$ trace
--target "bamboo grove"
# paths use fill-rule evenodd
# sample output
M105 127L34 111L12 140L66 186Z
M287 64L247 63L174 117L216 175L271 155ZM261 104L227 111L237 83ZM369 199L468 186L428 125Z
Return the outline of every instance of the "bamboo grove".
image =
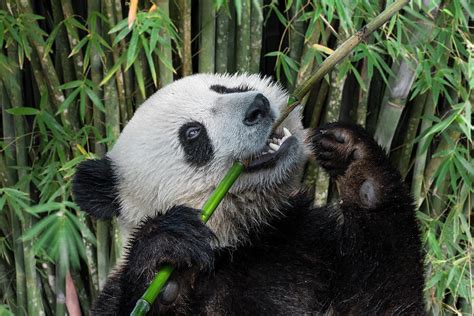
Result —
M172 0L138 1L0 0L0 102L2 106L0 140L0 315L85 314L120 254L121 247L117 223L86 218L74 204L71 194L71 181L76 165L83 160L104 155L139 105L157 89L178 78L199 72L250 72L273 76L291 91L346 39L370 21L394 0L289 0L285 1L241 0ZM314 86L304 101L304 125L313 127L335 120L356 122L366 127L384 147L402 174L416 201L426 256L426 299L430 314L472 315L474 304L472 214L473 209L472 114L474 99L474 6L471 1L414 0L363 43L356 46L351 54ZM313 193L315 205L337 200L337 190L327 175L310 161L303 180Z

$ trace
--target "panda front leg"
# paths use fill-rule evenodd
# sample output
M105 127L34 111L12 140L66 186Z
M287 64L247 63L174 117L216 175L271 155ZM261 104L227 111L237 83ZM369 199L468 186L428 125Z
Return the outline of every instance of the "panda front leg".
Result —
M388 158L381 147L375 141L362 127L340 123L333 123L316 130L312 140L316 157L319 162L336 181L340 197L339 209L341 213L339 242L337 246L340 257L336 259L337 279L335 286L333 306L335 312L342 314L372 314L376 315L399 314L422 315L424 310L423 295L423 260L420 237L412 199L403 184L400 174L392 167Z
M320 164L336 181L340 197L340 206L344 209L360 208L367 210L374 210L384 206L393 206L393 202L398 202L403 198L403 205L411 205L411 199L407 194L398 171L393 168L383 150L367 132L360 126L341 123L331 123L316 130L313 140L314 152Z
M124 262L108 279L92 310L92 315L129 315L136 302L143 294L153 277L164 264L171 264L176 270L172 277L152 308L149 314L158 314L159 311L177 313L186 311L186 296L194 276L198 273L212 271L214 262L214 253L210 243L214 236L211 230L201 221L198 210L182 206L177 206L170 209L166 214L147 219L134 231L127 247Z

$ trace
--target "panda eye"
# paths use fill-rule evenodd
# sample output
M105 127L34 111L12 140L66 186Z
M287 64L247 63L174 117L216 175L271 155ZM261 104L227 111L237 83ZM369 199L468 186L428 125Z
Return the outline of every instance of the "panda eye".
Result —
M178 137L184 152L185 159L189 164L200 167L204 165L213 159L214 153L213 147L205 126L197 121L192 121L184 124L179 128Z
M196 138L200 135L201 131L201 127L199 126L191 126L190 128L189 126L185 133L186 139L188 140L192 140Z

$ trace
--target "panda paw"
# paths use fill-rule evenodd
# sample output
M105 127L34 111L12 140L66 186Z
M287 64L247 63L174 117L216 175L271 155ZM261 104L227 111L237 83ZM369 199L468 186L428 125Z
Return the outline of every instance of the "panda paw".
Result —
M343 175L351 164L358 160L383 158L384 154L375 142L361 126L354 125L336 122L328 124L317 129L312 139L314 149L314 153L321 166L332 176L338 176Z
M137 229L133 235L129 248L127 259L128 271L133 273L138 276L149 275L151 278L163 264L170 264L177 269L200 271L211 271L214 264L214 253L210 242L216 237L213 233L202 221L199 215L201 211L183 206L176 206L169 210L166 214L146 219Z

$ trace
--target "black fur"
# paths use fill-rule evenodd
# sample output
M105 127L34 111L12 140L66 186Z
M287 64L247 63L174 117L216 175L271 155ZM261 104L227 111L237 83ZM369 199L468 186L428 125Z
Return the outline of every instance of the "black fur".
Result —
M214 150L210 139L208 135L205 127L201 123L195 122L190 122L183 125L179 130L179 139L185 153L185 158L187 162L198 167L201 167L207 164L214 156ZM188 129L193 127L199 127L200 131L199 135L193 139L188 139L186 133Z
M247 86L243 85L236 87L231 88L220 85L211 85L209 89L220 94L240 93L251 91L253 91L253 89Z
M133 241L126 250L127 255L126 263L120 274L112 277L107 284L97 301L98 302L92 312L98 315L106 314L114 310L118 313L128 316L136 301L144 292L147 286L157 270L164 264L171 264L176 270L174 276L186 275L189 280L198 273L206 274L214 268L214 253L210 245L211 240L215 237L212 232L200 219L200 211L195 209L182 206L176 206L168 211L165 215L146 219L136 230L132 237ZM177 278L178 286L186 291L188 287L183 279ZM116 302L117 295L127 298ZM119 304L112 309L111 305ZM178 301L183 299L181 294Z
M94 217L104 219L109 219L115 216L119 215L120 209L118 198L118 194L116 186L117 180L113 168L112 163L108 157L98 160L86 160L78 165L73 181L72 186L75 201L81 209Z
M411 197L404 188L399 174L390 164L382 149L360 128L339 124L332 124L316 131L312 139L316 156L329 173L335 177L342 201L337 206L312 209L306 199L300 196L289 198L289 206L281 212L286 215L275 220L252 237L250 243L234 249L220 249L212 253L209 246L212 235L198 219L197 210L180 207L173 208L166 215L147 220L134 236L125 263L108 281L95 306L95 313L128 315L134 303L162 263L169 262L179 268L172 276L179 285L179 295L169 306L156 301L152 313L174 314L265 315L281 314L288 315L315 314L355 315L423 315L423 263L420 238Z

